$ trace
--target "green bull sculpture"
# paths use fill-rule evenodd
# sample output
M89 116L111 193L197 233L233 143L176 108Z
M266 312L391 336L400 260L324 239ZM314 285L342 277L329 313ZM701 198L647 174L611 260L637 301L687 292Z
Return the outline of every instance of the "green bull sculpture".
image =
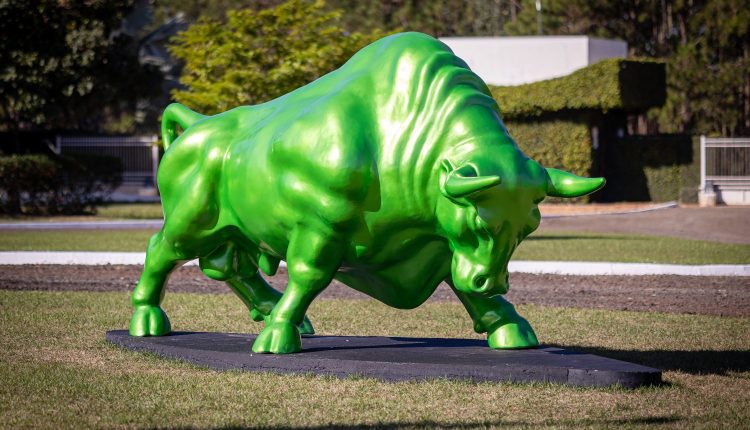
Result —
M170 322L160 306L168 276L180 264L198 257L201 270L210 278L226 282L246 304L254 321L266 321L251 350L258 353L293 353L301 350L300 334L313 334L313 329L305 314L311 302L334 278L390 306L406 310L421 305L443 280L448 283L468 311L478 333L486 332L491 348L529 348L539 344L531 326L502 295L508 291L508 263L517 245L540 225L538 205L546 196L578 197L602 188L604 178L582 178L563 171L543 167L520 152L500 118L500 111L484 82L442 42L421 33L403 33L386 37L362 49L340 68L282 97L259 105L239 107L214 116L204 116L174 103L163 112L162 129L165 153L157 175L166 220L162 229L150 239L144 270L131 298L135 309L129 328L132 336L160 336L170 333ZM258 272L274 275L281 260L287 261L289 282L283 295L269 286Z

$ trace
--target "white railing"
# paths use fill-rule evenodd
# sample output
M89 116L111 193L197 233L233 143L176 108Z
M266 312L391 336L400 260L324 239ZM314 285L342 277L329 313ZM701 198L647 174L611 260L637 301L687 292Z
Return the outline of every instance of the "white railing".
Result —
M709 138L701 135L700 142L700 170L701 176L700 191L703 196L710 196L715 193L717 201L729 204L750 204L750 138Z
M157 171L159 162L159 149L156 143L159 139L154 135L148 136L57 136L55 146L56 152L60 154L79 154L106 155L119 158L123 165L123 185L129 185L145 187L155 187Z

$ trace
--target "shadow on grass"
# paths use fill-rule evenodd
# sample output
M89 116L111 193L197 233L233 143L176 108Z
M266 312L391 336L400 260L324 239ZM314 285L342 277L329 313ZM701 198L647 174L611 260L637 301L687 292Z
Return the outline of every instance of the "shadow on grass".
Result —
M585 353L593 354L656 368L666 371L678 371L693 374L708 374L725 375L729 372L750 372L750 350L728 350L724 351L708 350L701 351L663 350L644 351L636 350L621 350L571 345L553 345L549 345Z
M443 422L428 420L421 421L389 422L370 424L330 424L315 426L269 426L247 427L234 426L226 427L216 427L216 429L227 430L254 429L285 430L308 429L314 430L323 429L343 430L366 429L378 429L393 430L409 428L452 429L482 429L499 427L508 428L520 428L552 426L557 427L583 427L590 426L606 427L622 425L666 424L680 421L680 417L668 416L658 416L654 417L641 417L618 419L596 419L590 418L574 420L549 420L533 423L522 421L505 420L473 422L469 421L463 422ZM191 429L194 427L183 427L180 429Z

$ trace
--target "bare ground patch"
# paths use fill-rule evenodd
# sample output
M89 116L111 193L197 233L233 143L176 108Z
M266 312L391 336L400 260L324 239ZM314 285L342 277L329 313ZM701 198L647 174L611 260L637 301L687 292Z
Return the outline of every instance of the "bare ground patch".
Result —
M505 296L514 304L533 304L549 306L644 311L731 316L750 316L750 277L645 276L583 276L537 275L516 273L511 275L511 291ZM129 291L134 287L141 272L141 266L112 265L108 266L74 266L54 265L0 266L0 289L11 290L78 291ZM221 283L205 278L197 267L183 267L173 272L168 285L168 291L214 294L230 293L230 289ZM370 299L364 295L335 281L322 293L321 298ZM450 289L443 283L429 300L436 301L453 301L457 300ZM280 268L277 275L269 279L269 283L277 289L283 289L287 279L285 269Z

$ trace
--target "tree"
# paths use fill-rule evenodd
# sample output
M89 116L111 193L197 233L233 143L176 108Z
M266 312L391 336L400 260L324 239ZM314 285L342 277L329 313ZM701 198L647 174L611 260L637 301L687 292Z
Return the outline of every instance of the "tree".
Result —
M170 51L185 63L180 82L187 88L173 92L173 98L205 114L217 113L239 105L257 104L282 95L306 84L341 65L360 48L385 35L377 30L366 34L354 32L348 34L338 25L341 11L326 11L323 1L291 0L276 7L258 11L250 10L228 11L225 22L212 18L203 18L176 37Z
M105 127L108 120L117 120L122 114L132 113L140 100L159 89L160 77L158 70L139 65L136 41L119 31L124 17L133 7L133 2L128 0L74 2L51 0L28 1L22 0L7 0L0 3L0 128L9 131L62 128L98 131Z

